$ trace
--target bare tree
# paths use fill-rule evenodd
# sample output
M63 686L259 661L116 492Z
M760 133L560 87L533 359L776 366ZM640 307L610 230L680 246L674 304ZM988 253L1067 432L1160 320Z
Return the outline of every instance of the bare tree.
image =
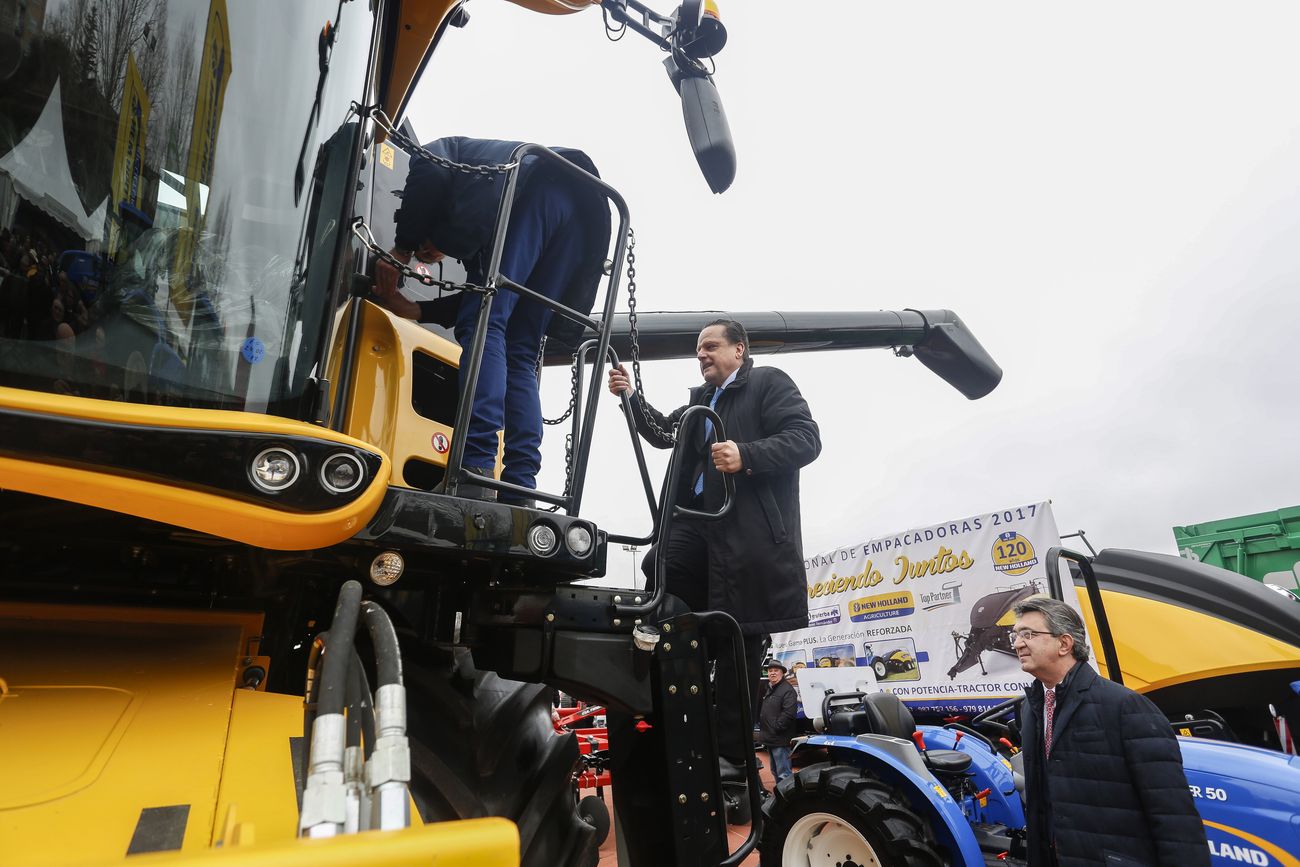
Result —
M120 107L127 68L127 58L134 50L139 64L146 51L153 51L158 41L156 30L160 4L157 0L98 0L100 7L101 32L99 41L100 77L104 93L114 107Z
M199 59L197 50L200 36L196 30L196 20L191 17L178 28L166 30L168 71L154 102L148 144L152 152L151 161L157 166L183 172L186 164L197 93L197 80Z

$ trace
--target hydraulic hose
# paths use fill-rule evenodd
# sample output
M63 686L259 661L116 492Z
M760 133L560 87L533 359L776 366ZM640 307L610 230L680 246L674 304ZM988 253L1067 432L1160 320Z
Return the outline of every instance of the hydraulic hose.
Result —
M346 700L347 675L351 659L350 650L353 646L361 603L362 588L359 582L351 580L344 583L340 591L329 633L329 642L325 649L320 680L317 707L317 716L343 713ZM332 652L332 648L338 648L338 652Z
M371 690L366 672L359 655L353 649L349 673L347 692L347 747L364 746L367 760L373 751L375 738L375 721Z
M373 601L367 600L361 604L360 613L369 632L375 657L378 680L377 687L403 684L400 648L396 631L390 618L381 606Z
M370 633L379 681L374 696L373 731L367 737L367 745L373 743L375 748L366 755L366 781L370 790L370 816L367 828L386 830L408 827L411 821L409 804L410 760L409 742L406 736L406 697L402 679L400 648L396 632L388 615L378 603L367 601L361 605L361 614Z
M354 580L344 583L340 590L327 640L313 642L305 715L311 725L304 733L309 738L307 773L299 819L299 835L306 837L331 837L358 826L360 809L349 810L345 769L348 734L344 712L350 686L355 687L355 677L348 673L353 667L360 668L359 660L354 664L354 643L362 590L360 583ZM314 673L316 661L320 668L319 678Z
M320 669L325 644L328 640L329 631L322 631L313 640L307 661L304 694L304 718L303 731L305 736L310 737L311 728L315 718L319 693Z

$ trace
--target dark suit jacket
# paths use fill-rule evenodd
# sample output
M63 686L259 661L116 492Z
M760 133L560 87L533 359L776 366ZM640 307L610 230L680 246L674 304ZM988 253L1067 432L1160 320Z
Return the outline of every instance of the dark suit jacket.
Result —
M794 381L780 368L755 366L746 359L732 384L723 391L715 408L723 421L726 437L737 443L744 469L734 475L735 497L731 510L723 519L700 523L708 543L709 609L725 611L735 617L746 634L755 635L807 627L807 585L803 563L799 492L799 469L815 460L822 447L818 427ZM678 435L686 452L680 465L679 504L688 501L701 470L706 475L703 502L694 507L715 510L723 500L722 476L712 464L701 425L692 430L682 429ZM706 384L691 390L689 403L665 416L647 405L647 410L662 429L669 431L689 406L710 404L715 388ZM633 411L638 430L651 445L668 449L673 443L656 435L644 422L635 396Z
M1178 743L1166 718L1149 699L1100 676L1087 663L1077 663L1058 688L1050 759L1043 758L1043 685L1037 681L1029 687L1020 712L1026 783L1025 803L1029 834L1029 865L1050 865L1050 847L1054 839L1060 867L1149 865L1153 867L1208 867L1210 861L1204 828L1189 791Z

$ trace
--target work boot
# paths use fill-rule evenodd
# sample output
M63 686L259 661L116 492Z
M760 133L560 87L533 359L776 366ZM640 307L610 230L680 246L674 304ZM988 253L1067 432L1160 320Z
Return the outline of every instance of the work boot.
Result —
M496 490L466 481L462 481L457 488L456 496L462 498L482 501L495 502L498 498ZM464 470L468 473L478 477L494 478L492 469L465 466ZM434 487L434 493L446 493L447 486L445 480Z

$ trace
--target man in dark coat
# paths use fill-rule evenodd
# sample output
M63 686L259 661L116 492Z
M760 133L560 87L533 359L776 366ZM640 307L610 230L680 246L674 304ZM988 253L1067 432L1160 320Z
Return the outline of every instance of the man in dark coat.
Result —
M793 685L786 680L787 668L780 660L773 658L766 662L769 684L760 700L759 713L760 743L767 747L772 764L772 772L776 783L792 775L790 741L797 733L797 695Z
M1150 700L1119 684L1100 677L1087 661L1089 655L1082 620L1076 611L1062 601L1033 596L1016 606L1013 645L1024 670L1036 677L1019 712L1026 781L1025 799L1030 867L1063 867L1143 865L1167 867L1195 867L1210 864L1206 834L1192 799L1182 765L1180 749L1169 722Z
M726 611L738 621L745 635L746 683L761 668L771 633L807 627L807 585L803 563L799 499L799 469L815 460L821 449L819 429L792 378L776 367L755 367L748 353L748 337L741 323L721 318L702 329L697 344L697 358L705 383L690 390L689 403L664 416L632 394L634 420L643 438L658 448L670 448L674 442L668 435L689 406L712 405L720 417L728 440L717 442L700 425L677 433L685 442L678 483L679 504L703 511L716 511L724 501L723 472L735 481L734 501L726 517L716 521L674 520L671 532L642 563L649 576L656 556L665 557L666 591L682 599L693 611ZM716 659L717 718L720 756L736 764L753 745L740 732L740 704L731 699L740 688L730 655L722 652ZM616 395L632 389L623 366L610 370L609 390Z
M522 161L499 271L510 280L586 314L593 306L609 245L611 219L606 200L594 186L582 185L533 154ZM542 337L548 334L570 342L583 328L539 303L502 289L493 298L482 362L465 443L464 467L478 475L492 476L497 454L497 432L505 429L503 481L535 489L543 430L536 367ZM464 263L471 284L485 283L504 175L460 171L415 155L397 216L393 256L407 265L413 256L429 264L450 256ZM397 292L398 271L382 260L375 268L377 299L397 314L423 322L454 323L457 340L467 353L474 338L481 296L474 294L416 303ZM449 137L424 146L429 152L459 165L494 166L508 163L520 142ZM589 157L574 149L557 149L561 156L593 175L599 175ZM461 486L462 495L494 500L495 494L479 486Z

